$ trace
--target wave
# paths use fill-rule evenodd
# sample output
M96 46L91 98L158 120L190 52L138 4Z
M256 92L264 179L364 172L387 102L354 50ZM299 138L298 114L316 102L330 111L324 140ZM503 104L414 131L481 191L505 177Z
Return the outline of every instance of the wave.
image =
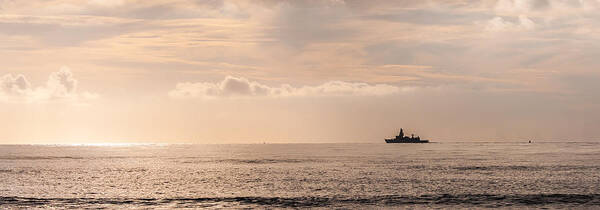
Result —
M119 159L138 158L156 158L152 156L97 156L91 156L87 157L83 156L0 156L0 160L60 160L67 159L78 160L91 159L95 160L100 159Z
M166 159L172 159L177 162L184 163L222 163L245 164L263 164L286 163L294 163L317 162L324 162L323 160L311 159L270 159L266 158L262 159L210 159L208 160L200 158L192 157L175 157L171 158ZM147 158L157 158L150 156L98 156L100 157L92 156L88 157L76 156L0 156L0 160L55 160L63 160L67 159L74 160L84 160L91 159L89 160L108 159L124 159Z
M436 206L434 205L463 206L500 207L513 206L534 206L557 205L582 206L600 206L600 194L532 194L510 195L478 194L465 194L459 195L439 194L437 195L405 196L397 195L390 195L367 197L246 197L212 197L190 198L39 198L17 197L0 197L0 206L23 207L57 207L101 205L123 205L146 206L159 206L170 205L192 207L204 207L221 204L238 205L250 205L266 207L324 207L356 205L363 206L367 205L380 206L394 206L415 205Z
M464 166L452 167L452 169L463 171L477 170L478 171L559 171L582 170L596 170L600 169L600 167L596 166L591 166L569 165L563 165L541 166L534 166L512 165L493 165L491 166Z
M64 159L84 159L83 157L65 156L2 156L1 158L0 156L0 160L45 160Z
M225 159L223 160L215 160L215 162L227 162L231 163L248 164L262 164L281 163L295 163L314 162L318 162L318 160L308 159Z
M298 163L319 162L324 162L323 160L307 159L251 159L215 159L207 160L199 159L201 160L196 160L196 158L186 158L186 160L176 160L177 162L189 164L190 163L196 164L201 163L219 163L242 164L266 164L289 163Z

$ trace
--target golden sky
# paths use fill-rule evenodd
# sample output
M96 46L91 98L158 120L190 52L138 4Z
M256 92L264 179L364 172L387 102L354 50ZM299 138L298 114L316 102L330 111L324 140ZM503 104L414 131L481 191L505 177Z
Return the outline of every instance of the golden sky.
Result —
M434 141L501 141L531 139L553 141L566 139L593 141L600 136L600 11L600 0L414 0L398 1L376 0L237 1L95 0L0 0L0 144L53 143L113 143L142 142L167 143L218 143L383 142L383 138L394 136L400 127Z

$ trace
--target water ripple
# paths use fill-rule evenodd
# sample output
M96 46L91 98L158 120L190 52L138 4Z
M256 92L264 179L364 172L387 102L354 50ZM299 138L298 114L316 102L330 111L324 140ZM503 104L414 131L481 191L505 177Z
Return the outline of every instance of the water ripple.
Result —
M385 206L421 205L432 206L438 205L459 206L476 206L491 207L524 206L560 205L579 206L595 206L600 205L600 194L532 194L510 195L478 194L464 194L458 195L440 194L438 195L404 196L400 195L390 195L367 197L255 197L211 197L189 198L39 198L17 197L0 197L0 206L17 207L58 207L81 206L108 205L158 206L171 205L193 207L207 207L220 204L239 205L250 205L266 207L320 207L343 206L362 205Z

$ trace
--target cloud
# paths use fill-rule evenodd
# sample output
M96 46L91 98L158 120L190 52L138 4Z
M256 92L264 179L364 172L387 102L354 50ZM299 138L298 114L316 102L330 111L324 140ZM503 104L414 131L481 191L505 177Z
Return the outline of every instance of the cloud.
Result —
M488 31L512 31L527 30L531 30L535 29L535 22L529 18L525 15L520 15L517 21L510 21L498 16L488 21L485 29Z
M550 7L551 3L549 0L500 0L496 2L495 10L502 12L527 12L537 10L541 10Z
M53 97L68 97L74 94L76 90L77 83L78 81L74 79L73 75L69 69L64 67L57 72L52 73L49 78L47 82L46 87Z
M312 44L327 42L336 42L350 38L358 32L355 29L347 25L346 19L350 14L343 1L314 1L310 2L294 1L276 3L275 12L265 20L271 27L267 28L265 32L288 46L294 47L300 49Z
M557 15L558 13L569 14L579 14L585 11L592 12L596 12L596 11L600 5L600 2L596 0L497 0L494 6L494 10L498 13L507 14L521 14L525 13L530 14L536 14L534 13L549 15Z
M29 15L0 15L0 35L17 36L22 36L31 38L39 41L38 45L44 44L43 47L54 46L76 46L89 41L100 40L138 31L147 26L139 20L110 17L89 16L83 15L55 16Z
M119 6L124 4L124 1L122 0L88 0L89 4L98 6L107 7L112 7Z
M531 30L535 28L535 22L531 20L531 19L524 15L520 15L519 17L519 21L520 27L524 29Z
M30 84L24 76L20 74L18 75L17 75L8 74L1 77L0 78L0 97L1 95L12 96L20 96L26 94L30 89Z
M33 102L42 102L66 100L73 101L95 99L99 97L98 94L86 92L80 93L77 92L78 81L74 77L72 73L68 67L62 67L59 71L51 73L45 85L35 88L33 88L24 75L20 74L15 75L9 74L0 77L0 102L24 102L28 103Z
M242 97L253 97L257 96L270 97L291 97L314 96L378 96L389 95L411 90L413 88L402 88L395 86L384 84L376 84L372 85L365 83L358 83L339 81L331 81L315 86L294 87L288 84L284 84L278 87L272 87L240 77L227 76L223 81L215 83L206 82L192 83L178 83L175 89L169 92L170 96L176 98L219 98Z

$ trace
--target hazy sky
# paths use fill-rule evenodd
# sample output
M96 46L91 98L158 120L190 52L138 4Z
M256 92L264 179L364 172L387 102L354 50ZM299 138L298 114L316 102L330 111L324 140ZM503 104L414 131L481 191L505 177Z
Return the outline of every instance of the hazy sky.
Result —
M80 0L0 0L0 143L92 143L115 142L214 143L301 142L383 142L383 138L395 136L400 126L433 141L508 141L531 139L553 141L564 139L595 141L600 137L600 0L464 0L364 1L360 0L302 1L240 1Z

